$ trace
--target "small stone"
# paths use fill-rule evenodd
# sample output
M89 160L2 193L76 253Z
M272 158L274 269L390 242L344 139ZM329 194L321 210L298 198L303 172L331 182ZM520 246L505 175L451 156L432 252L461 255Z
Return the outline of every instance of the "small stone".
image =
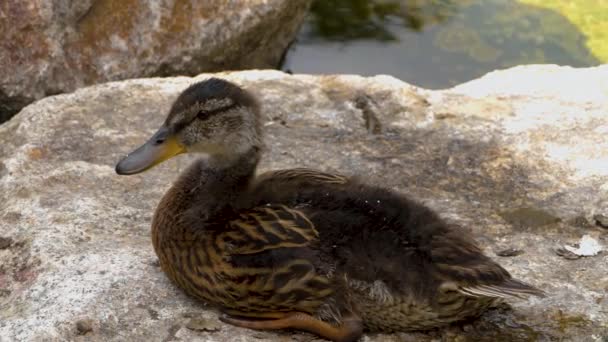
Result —
M91 319L83 319L76 322L76 331L78 335L85 335L88 333L93 331L93 323Z
M9 248L12 244L13 242L12 238L8 237L0 237L0 250Z
M209 319L201 318L192 318L185 325L188 329L196 331L202 331L213 332L218 331L222 328L218 321Z
M512 257L520 255L524 253L524 251L520 249L510 248L509 248L496 252L497 257L498 256L505 257Z
M555 251L557 255L569 260L575 260L580 258L581 256L578 255L564 248L559 248L555 250Z
M593 218L595 220L595 224L600 227L603 228L608 229L608 216L601 214L596 214L598 215L594 215Z
M577 227L584 228L588 228L592 226L585 216L582 215L580 216L575 217L569 221L570 224Z
M377 107L372 98L364 94L361 94L355 98L355 106L362 111L363 118L365 122L365 126L369 134L380 134L382 130L382 126L377 114Z

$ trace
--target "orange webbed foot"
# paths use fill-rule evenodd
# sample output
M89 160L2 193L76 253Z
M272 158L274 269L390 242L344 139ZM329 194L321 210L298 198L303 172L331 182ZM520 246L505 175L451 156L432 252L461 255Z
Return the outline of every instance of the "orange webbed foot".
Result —
M272 319L256 320L255 318L230 316L226 314L220 315L220 320L226 323L241 327L259 330L296 329L313 333L332 341L337 342L352 342L356 341L361 337L363 328L361 319L357 317L350 317L343 320L340 326L335 326L314 317L306 313L298 312L291 312L283 314L283 317Z

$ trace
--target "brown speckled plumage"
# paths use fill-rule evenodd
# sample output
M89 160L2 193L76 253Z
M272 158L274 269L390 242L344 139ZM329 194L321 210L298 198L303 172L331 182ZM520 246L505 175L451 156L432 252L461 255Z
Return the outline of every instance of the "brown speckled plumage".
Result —
M512 278L507 271L484 255L463 229L445 222L431 210L393 191L365 184L355 178L307 169L278 170L254 176L261 152L261 137L258 107L251 95L227 81L212 79L192 86L178 98L164 126L148 144L163 146L166 136L173 137L184 150L210 153L210 158L198 160L184 171L159 203L152 225L153 244L163 270L172 281L190 295L217 306L225 313L224 321L241 326L259 329L295 328L310 331L335 341L356 341L361 335L363 327L371 330L394 331L430 329L480 314L502 298L542 295L541 291ZM135 154L117 165L117 172L124 174L140 172L157 162Z

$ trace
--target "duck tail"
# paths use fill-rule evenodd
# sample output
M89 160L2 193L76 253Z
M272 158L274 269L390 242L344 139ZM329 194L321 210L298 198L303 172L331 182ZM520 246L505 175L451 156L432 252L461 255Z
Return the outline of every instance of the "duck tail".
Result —
M460 292L468 296L477 297L491 297L508 299L509 298L516 298L523 299L529 296L546 297L545 292L530 285L520 281L510 278L498 284L486 284L459 288L459 292Z

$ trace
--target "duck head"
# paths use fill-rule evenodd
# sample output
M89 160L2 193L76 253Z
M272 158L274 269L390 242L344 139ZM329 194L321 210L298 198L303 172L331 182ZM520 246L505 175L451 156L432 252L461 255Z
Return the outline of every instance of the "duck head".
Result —
M162 126L142 145L122 159L116 166L116 172L121 175L129 175L143 172L164 161L182 153L204 153L213 157L228 158L246 153L254 147L261 147L261 129L259 107L253 95L236 85L223 79L211 78L190 86L179 95L173 104Z

